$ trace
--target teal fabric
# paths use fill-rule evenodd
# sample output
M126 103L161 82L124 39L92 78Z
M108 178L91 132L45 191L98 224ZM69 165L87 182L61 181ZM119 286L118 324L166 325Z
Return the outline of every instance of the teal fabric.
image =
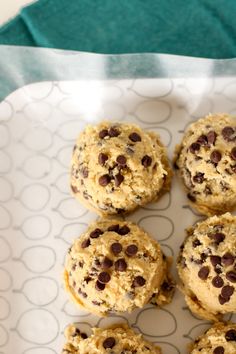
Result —
M38 2L23 9L18 16L0 29L0 44L48 47L102 53L127 53L148 52L165 53L212 58L229 58L236 57L236 0L230 0L103 0L39 0Z

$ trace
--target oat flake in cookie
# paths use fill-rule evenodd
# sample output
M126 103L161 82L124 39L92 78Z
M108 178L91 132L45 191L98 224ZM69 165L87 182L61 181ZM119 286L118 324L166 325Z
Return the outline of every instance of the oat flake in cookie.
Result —
M71 166L71 188L75 197L88 207L103 215L116 214L129 212L133 210L138 206L142 206L151 201L157 200L164 191L169 189L171 174L165 150L156 134L149 132L145 132L135 125L126 123L118 124L103 122L96 126L88 126L79 136L74 148Z
M71 325L67 327L65 332L66 342L63 349L62 354L96 354L100 353L125 354L161 354L161 351L159 347L143 339L142 334L137 334L131 329L125 325L116 326L107 329L93 328L93 333L87 337L86 333L81 333L79 329L75 325Z
M158 243L135 224L127 221L101 219L91 224L86 232L83 233L79 238L75 240L66 257L64 276L65 287L74 302L93 313L103 316L110 312L130 312L136 308L140 308L150 301L159 305L170 302L174 287L173 283L168 275L168 260L163 254Z
M208 330L193 343L192 348L190 354L236 354L236 324L230 323L221 323L219 322L212 327Z
M178 259L177 266L179 275L182 282L182 288L187 304L192 312L199 317L215 321L219 320L225 313L236 312L236 216L232 216L229 212L223 215L211 217L198 223L187 230L187 237L182 245Z
M211 114L206 117L195 122L188 128L183 138L181 145L176 148L175 166L178 170L183 180L188 192L188 198L192 205L202 213L208 215L222 214L227 211L232 211L236 206L236 118L230 116L226 114Z

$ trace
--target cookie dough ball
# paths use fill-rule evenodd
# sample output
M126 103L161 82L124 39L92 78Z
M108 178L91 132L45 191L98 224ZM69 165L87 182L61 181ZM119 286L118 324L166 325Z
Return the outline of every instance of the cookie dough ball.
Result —
M183 284L183 290L186 301L191 311L199 317L215 321L219 320L223 314L231 312L236 312L236 216L232 216L229 212L221 216L215 216L198 223L187 230L187 237L182 246L177 265L180 278Z
M230 323L226 324L218 322L203 335L198 338L193 345L192 348L191 354L236 354L236 324Z
M116 354L161 354L160 348L153 344L143 339L141 334L137 334L131 329L127 326L123 325L106 329L93 328L93 333L88 338L85 333L81 333L79 329L75 325L71 325L65 330L65 335L67 343L65 345L62 354L88 354L100 354L104 353L105 354L109 353Z
M87 231L75 240L66 257L64 277L65 287L75 303L96 314L103 316L110 312L130 312L135 308L142 308L153 296L158 304L164 303L170 301L165 291L169 287L167 272L167 259L163 254L158 243L135 224L126 221L110 220L100 220L90 225Z
M191 124L185 134L181 144L176 151L176 157L175 166L179 171L181 176L188 191L188 197L193 206L202 213L210 216L217 214L221 214L227 211L232 211L236 206L236 119L226 114L215 114L210 115Z
M169 189L171 172L169 166L165 150L156 134L141 130L138 126L131 124L112 124L107 122L103 122L96 126L89 126L82 132L78 138L74 149L71 166L71 188L75 197L88 207L93 209L101 215L118 214L132 211L135 207L142 206L151 201L158 199L163 192Z

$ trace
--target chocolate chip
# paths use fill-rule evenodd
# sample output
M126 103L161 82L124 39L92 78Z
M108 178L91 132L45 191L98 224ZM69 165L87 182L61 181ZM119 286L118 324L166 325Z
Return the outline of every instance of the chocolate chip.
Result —
M72 193L76 193L75 194L79 192L78 188L75 186L71 185L71 190L74 192Z
M227 127L224 127L222 131L222 135L225 140L229 142L232 141L234 141L236 137L235 136L235 132L233 128L229 126L225 126Z
M102 166L104 166L105 162L108 160L108 156L107 155L103 153L99 153L98 158L98 163Z
M124 155L120 155L116 158L116 162L119 163L117 164L123 167L126 165L126 161L127 161L125 156Z
M80 334L82 339L87 339L88 338L87 334L83 332L83 333Z
M122 250L122 245L120 243L116 242L111 245L111 250L114 255L118 255Z
M108 268L112 267L113 263L114 262L107 257L104 257L104 258L101 263L101 268L107 270L105 269L110 269Z
M223 287L221 291L221 296L225 299L230 299L230 298L234 292L234 287L232 286L227 285Z
M193 180L195 183L199 183L199 184L203 183L204 179L204 173L199 172L197 173L196 174L193 178Z
M222 306L223 305L230 300L225 298L220 294L218 297L219 302Z
M224 348L221 346L219 346L215 348L213 352L213 354L224 354L225 352Z
M84 178L87 178L88 176L88 168L85 167L81 169L81 173Z
M204 266L199 270L198 274L198 277L203 280L206 280L209 274L209 267L205 266Z
M120 186L120 185L123 181L124 180L124 176L119 173L114 176L115 186L118 186L116 187Z
M230 155L232 159L236 161L236 147L235 147L231 150L231 154Z
M85 298L87 298L88 295L84 292L80 289L82 288L79 288L78 291L79 295L80 294Z
M79 328L75 328L75 331L72 335L72 337L77 337L75 336L80 335L80 331Z
M107 186L110 182L111 179L109 175L108 174L104 174L106 175L102 175L101 178L100 176L98 181L101 186Z
M141 287L145 285L146 281L142 276L136 276L133 281L133 287Z
M132 244L127 247L125 252L128 256L132 256L136 255L137 251L138 253L138 247L134 244Z
M99 132L99 136L102 140L103 139L107 136L108 136L108 130L106 129L104 129Z
M236 272L232 271L230 271L226 273L226 276L227 280L228 280L233 283L236 283Z
M212 255L210 257L211 264L214 266L219 265L217 264L221 264L221 257L220 256Z
M214 144L216 140L217 135L216 135L215 131L211 131L209 132L208 132L207 136L208 144Z
M81 244L81 248L87 248L90 244L90 239L88 238L84 240Z
M129 139L134 142L138 142L142 140L141 139L140 135L135 132L134 132L129 135Z
M142 158L142 164L145 168L149 167L152 163L152 158L150 156L146 155Z
M115 127L111 127L108 132L109 136L112 137L116 137L120 135L120 131L116 128Z
M228 330L225 335L226 342L227 341L236 341L236 330L232 329L230 330Z
M196 197L189 193L188 192L187 197L190 201L194 203L195 201L196 203Z
M206 146L208 144L208 140L206 135L202 135L197 139L197 143L198 143L203 146Z
M96 290L101 291L103 291L105 288L105 284L100 282L97 280L95 286Z
M201 243L198 239L194 239L196 240L193 240L192 244L193 248L195 248L201 245Z
M222 263L226 266L232 265L234 262L234 256L229 252L228 252L224 254L222 258Z
M97 228L90 233L90 237L94 239L94 238L98 238L102 233L103 235L103 231L101 229Z
M212 280L212 285L217 288L221 288L224 284L223 279L219 276L215 276Z
M209 237L211 238L218 244L224 241L225 237L226 236L222 233L218 232L214 234L210 234Z
M204 190L205 194L208 195L212 195L212 191L210 187L208 186L206 186Z
M105 272L101 272L98 276L98 281L101 283L105 284L109 282L111 278L109 274L110 273Z
M221 159L222 157L221 153L217 150L213 150L210 156L210 158L211 162L216 163L218 163Z
M117 225L113 225L109 226L107 230L110 231L112 231L118 233L119 229L119 224L115 224Z
M127 268L127 264L124 258L120 258L122 259L118 259L115 263L115 270L123 272L124 270L125 272Z
M200 144L198 143L192 143L189 148L190 152L194 154L198 151L200 150Z
M92 279L92 278L88 276L84 278L84 281L88 284Z
M123 236L129 233L130 232L130 228L126 225L123 226L119 229L118 234Z
M116 342L114 337L110 337L106 338L103 342L103 347L106 349L111 349L115 346Z

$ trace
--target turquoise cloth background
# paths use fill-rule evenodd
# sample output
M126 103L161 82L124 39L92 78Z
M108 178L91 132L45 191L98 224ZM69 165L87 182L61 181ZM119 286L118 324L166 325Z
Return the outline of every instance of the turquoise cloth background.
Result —
M20 15L4 26L0 28L0 44L35 46L68 49L101 53L126 53L149 52L166 53L213 58L229 58L236 57L236 0L40 0L36 3L23 9Z

